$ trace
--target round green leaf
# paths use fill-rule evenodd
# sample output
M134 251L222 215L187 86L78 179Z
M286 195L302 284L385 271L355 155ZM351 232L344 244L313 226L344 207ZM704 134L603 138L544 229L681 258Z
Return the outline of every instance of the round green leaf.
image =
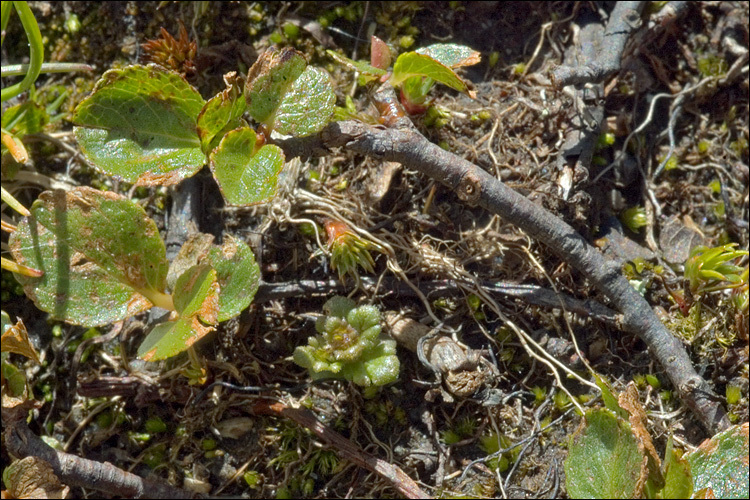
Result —
M414 52L428 56L451 68L474 65L479 63L481 59L480 53L466 46L455 44L434 44L430 46L418 49Z
M371 385L376 386L381 386L389 384L398 380L400 365L399 358L394 354L377 357L364 362L364 367L369 379Z
M749 443L748 422L741 425L736 425L706 441L694 452L686 457L690 464L694 482L694 495L703 498L747 498L750 490L748 475L748 453Z
M307 63L303 55L299 52L291 48L277 49L271 48L262 54L249 70L245 90L245 95L250 115L258 122L271 126L275 114L284 96L292 84L302 73Z
M415 52L408 52L400 55L397 59L393 69L393 75L390 80L392 85L397 86L410 77L415 76L429 77L454 89L463 92L467 92L468 88L465 82L449 67L445 65L428 55L422 54Z
M195 123L204 103L199 93L179 75L154 65L144 66L132 66L106 72L97 84L93 93L77 107L73 120L76 124L75 134L84 155L97 168L110 175L117 175L129 182L144 184L173 184L196 173L205 162Z
M165 257L165 247L155 224L139 205L115 193L101 192L90 188L80 187L67 192L62 190L48 191L41 194L31 207L32 216L22 220L17 229L10 237L9 245L16 262L43 271L44 275L40 279L16 275L26 293L39 308L52 314L55 318L86 326L95 326L117 321L150 308L153 304L145 297L163 297L168 264Z
M276 114L274 129L282 134L302 137L317 133L325 127L333 114L336 100L330 76L325 70L313 67L307 67L284 96Z
M209 252L206 261L211 264L217 273L217 280L220 286L218 322L225 321L240 314L252 301L259 287L260 281L260 270L253 253L249 246L241 240L227 236L222 247L214 246Z
M279 174L284 164L284 155L281 149L274 145L265 145L255 153L256 135L252 129L246 127L234 130L226 134L219 145L210 155L210 165L214 176L227 203L233 205L250 205L265 202L272 198L276 193Z
M585 424L572 436L569 445L569 455L565 462L566 484L568 495L572 498L635 498L639 487L639 480L643 458L629 424L607 409L587 411Z

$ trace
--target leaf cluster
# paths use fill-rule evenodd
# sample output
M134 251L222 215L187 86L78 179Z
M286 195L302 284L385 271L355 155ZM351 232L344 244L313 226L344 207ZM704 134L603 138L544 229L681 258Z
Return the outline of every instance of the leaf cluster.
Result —
M399 361L396 355L396 341L381 336L380 313L375 306L367 305L356 307L355 301L339 296L329 299L323 306L326 315L317 320L316 329L320 335L308 338L308 346L298 346L294 352L294 362L308 370L313 379L328 378L343 378L364 387L385 385L398 379Z
M278 50L273 48L262 54L244 78L233 72L225 75L226 89L207 101L179 74L154 64L146 66L135 65L106 72L97 84L93 93L78 106L74 115L75 135L86 159L102 172L139 185L172 185L194 175L208 162L227 204L250 205L268 201L275 195L279 173L284 163L284 154L278 146L265 143L272 132L300 137L316 133L327 124L333 113L335 97L329 75L321 69L308 66L302 54L290 48ZM243 118L245 111L261 126L259 131L254 130Z
M207 162L228 204L245 205L267 201L273 197L285 156L278 146L265 143L272 132L304 136L320 131L333 114L334 96L329 76L321 69L308 67L304 56L293 49L269 50L261 56L244 79L233 73L225 75L226 89L206 102L180 74L153 64L146 66L134 65L104 73L93 93L78 106L74 116L75 134L86 159L100 171L143 185L171 185L193 175ZM16 275L29 298L55 318L89 327L119 321L157 305L173 312L169 320L154 327L137 352L145 360L161 360L183 352L214 329L218 323L234 317L250 304L259 286L260 272L248 245L229 236L221 247L214 246L210 235L196 235L186 243L170 268L165 248L155 224L138 205L119 195L81 187L68 192L60 190L43 192L11 236L10 246L17 265L37 271L31 275ZM260 126L258 134L242 117L246 110Z
M69 191L57 190L43 192L30 208L31 215L23 219L10 237L9 245L16 262L42 272L42 277L15 276L38 308L49 313L54 318L89 327L115 322L157 306L174 311L174 317L153 329L140 347L138 355L147 360L164 359L183 351L214 329L215 325L237 315L250 304L258 288L260 273L252 251L243 241L228 237L222 246L211 245L212 235L198 235L204 242L198 251L191 239L170 266L166 258L166 248L154 221L148 217L142 207L122 196L85 187L80 187ZM168 284L169 272L174 280Z
M471 83L461 78L456 72L457 68L477 64L480 60L480 54L469 47L456 44L436 44L413 51L402 53L396 59L390 72L387 70L391 60L390 50L383 41L373 36L371 40L371 60L369 64L363 61L355 61L330 50L326 52L338 62L359 73L359 84L364 85L373 81L387 82L401 89L401 102L409 113L420 113L426 111L428 106L427 96L435 83L439 82L458 91L463 92L474 98L476 94L471 87ZM381 115L385 115L386 109L380 109Z
M707 494L717 498L747 498L748 482L745 468L740 457L747 457L748 436L746 423L742 426L735 426L715 436L693 452L684 456L673 447L671 436L664 451L664 460L660 459L645 425L646 414L640 403L633 383L616 398L605 381L598 379L606 408L588 410L580 427L569 439L569 453L565 463L567 493L573 498L705 498ZM725 478L736 478L732 482Z

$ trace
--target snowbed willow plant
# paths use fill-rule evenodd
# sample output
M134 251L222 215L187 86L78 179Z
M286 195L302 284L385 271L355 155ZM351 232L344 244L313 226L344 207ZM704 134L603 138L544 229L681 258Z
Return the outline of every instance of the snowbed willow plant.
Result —
M248 205L268 202L276 194L278 177L285 159L282 149L268 142L272 132L300 137L319 133L334 115L335 97L330 76L322 69L308 66L304 56L292 48L271 49L262 54L244 78L232 72L225 76L226 89L207 101L179 74L153 64L147 66L135 65L106 72L74 114L75 135L86 159L99 171L138 185L173 185L197 173L207 162L227 204ZM200 234L186 243L171 266L166 259L165 246L154 223L140 206L119 195L82 187L68 191L44 191L10 237L9 245L16 262L38 272L33 276L15 275L29 297L53 318L88 327L113 323L157 306L173 312L169 320L153 328L137 352L144 360L161 360L182 352L214 329L217 324L236 316L253 301L261 275L251 249L241 241L228 236L221 247L212 244L212 237ZM434 79L458 78L451 70L435 60L433 67L442 70ZM395 380L395 376L372 374L367 375L374 381ZM424 76L424 67L414 74L407 68L398 77ZM256 132L243 118L245 112L259 125ZM363 342L370 335L361 331ZM371 353L370 346L359 353ZM365 380L354 374L352 380Z

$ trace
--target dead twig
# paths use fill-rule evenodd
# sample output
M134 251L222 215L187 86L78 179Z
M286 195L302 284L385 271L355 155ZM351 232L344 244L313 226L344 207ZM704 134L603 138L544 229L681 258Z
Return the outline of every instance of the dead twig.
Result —
M431 143L423 136L412 129L387 129L354 121L333 122L321 133L321 138L328 147L345 147L351 151L401 163L428 175L454 190L460 200L470 205L478 205L512 222L532 237L548 246L563 259L581 272L598 289L605 294L624 316L624 328L642 339L662 366L683 399L690 407L704 426L713 434L730 426L724 411L705 380L696 372L682 344L666 328L656 316L648 304L621 274L617 266L609 262L568 224L513 190L481 168Z
M578 85L593 82L602 82L610 75L619 70L625 46L632 32L641 27L640 14L646 2L636 1L632 2L618 2L612 12L602 39L595 44L593 40L588 43L591 54L595 54L595 58L587 58L582 65L563 65L555 69L552 73L555 85L559 88L569 85Z
M164 482L145 479L117 467L108 462L103 463L54 450L31 431L23 421L16 421L7 428L5 434L5 442L9 452L18 457L34 456L48 463L59 480L68 486L87 488L123 498L202 498L201 495L179 488L174 487Z
M359 466L377 474L390 482L399 493L409 498L430 498L411 478L398 467L364 452L351 442L319 421L311 411L303 408L293 408L279 402L263 399L254 402L253 409L254 414L273 415L288 418L300 425L312 431L316 436L330 445L343 457Z

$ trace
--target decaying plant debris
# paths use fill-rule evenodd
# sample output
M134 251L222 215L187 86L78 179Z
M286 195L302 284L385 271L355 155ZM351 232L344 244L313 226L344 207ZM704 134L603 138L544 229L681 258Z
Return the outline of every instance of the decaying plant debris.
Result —
M334 75L340 105L351 94L360 112L373 114L368 95L322 53L337 48L349 57L366 58L368 28L394 46L416 37L414 48L445 39L482 51L484 63L466 73L476 86L476 101L443 89L434 101L451 116L442 127L427 127L418 115L405 130L352 122L332 125L313 141L277 141L295 162L275 203L246 210L220 206L217 189L199 175L181 184L170 196L180 204L164 215L162 193L146 190L143 205L165 223L166 240L178 248L193 224L202 231L236 235L252 244L265 279L250 310L220 329L201 349L211 380L256 387L253 396L218 386L195 404L200 387L190 387L176 362L165 368L131 361L148 317L117 326L85 361L64 349L83 332L64 326L65 343L52 342L46 322L21 298L3 307L23 318L55 370L35 375L56 395L31 425L34 434L55 436L68 453L209 493L266 497L285 491L294 496L364 496L441 494L558 496L567 436L578 423L571 401L583 408L594 395L587 365L623 390L629 381L653 374L664 387L640 385L657 451L672 433L687 448L726 424L725 409L734 421L747 421L747 318L730 316L726 300L707 298L716 316L692 343L680 336L681 314L672 308L667 287L679 288L680 270L668 267L660 278L651 270L623 279L622 264L644 255L655 263L685 239L699 238L685 217L697 222L703 244L715 244L727 237L747 248L748 192L747 3L670 4L644 22L643 2L628 2L609 12L592 12L589 5L380 5L376 4L255 6L209 3L205 12L184 4L114 6L86 3L36 13L58 39L51 56L97 64L101 73L116 62L135 62L139 43L158 37L162 26L177 37L180 18L199 45L190 77L200 90L215 93L225 72L247 68L278 36ZM352 299L380 306L402 347L400 381L374 394L340 382L311 383L288 358L314 331L311 318L331 295L348 293ZM323 232L309 231L329 219L340 221L380 248L372 274L342 285L328 263ZM64 153L34 150L35 169L53 178L65 171L75 183L105 182L73 156L75 145L63 126ZM608 218L633 205L645 205L648 221L642 235L615 228L605 237L597 228L613 227ZM543 207L576 230L557 234L542 223L517 229L521 204ZM54 31L52 20L73 13L95 25L95 17L123 19L123 24L87 30L85 36ZM421 135L467 162L461 177L434 169L432 180L415 163L451 157L421 139ZM518 208L495 205L487 178L520 192ZM223 437L220 423L249 415L253 423L245 432ZM151 417L165 421L168 430L140 442L135 436ZM727 406L722 399L727 385L742 387L741 403ZM615 149L597 146L600 123L617 138ZM645 302L631 287L638 280L650 281ZM398 339L407 324L422 341ZM319 445L348 453L332 460ZM653 314L652 307L665 311L669 330ZM680 159L677 170L665 170L670 155ZM720 78L703 68L724 65ZM79 102L92 82L80 82ZM95 414L110 415L110 421L91 422ZM67 484L87 486L84 469L80 481ZM333 31L320 25L327 14ZM114 180L112 190L128 191ZM412 149L398 149L412 139Z

